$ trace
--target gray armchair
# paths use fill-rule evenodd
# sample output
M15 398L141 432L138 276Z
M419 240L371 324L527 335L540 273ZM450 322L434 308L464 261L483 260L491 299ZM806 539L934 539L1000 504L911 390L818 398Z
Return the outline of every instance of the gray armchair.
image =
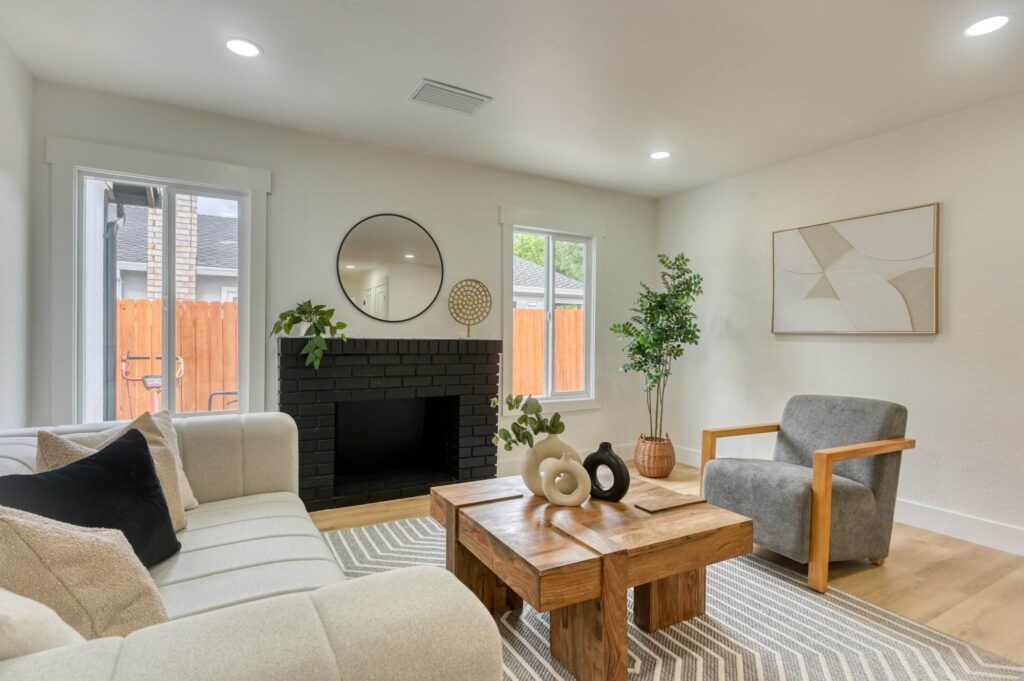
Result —
M915 442L904 437L907 415L906 407L885 401L839 396L797 395L788 401L781 422L704 430L702 453L702 493L710 503L753 518L755 544L808 565L808 582L811 588L824 593L828 584L828 564L830 560L868 559L880 566L888 554L902 451L914 448ZM778 431L773 459L715 459L718 438Z

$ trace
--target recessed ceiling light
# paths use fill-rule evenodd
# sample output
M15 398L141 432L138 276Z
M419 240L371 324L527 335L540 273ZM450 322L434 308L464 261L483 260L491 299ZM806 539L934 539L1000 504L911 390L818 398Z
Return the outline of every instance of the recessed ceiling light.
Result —
M240 56L249 57L255 57L261 55L263 51L256 43L247 40L236 38L226 40L226 46L229 51Z
M650 153L649 157L654 160L663 160L671 157L671 153L667 151L657 151Z
M1003 27L1010 21L1010 17L1005 15L997 15L977 22L968 27L964 32L966 36L973 37L985 35L993 32Z
M345 265L345 268L348 269L354 269L355 267L354 265L348 264L350 265Z
M407 259L414 259L415 255L410 253L408 253L403 256Z

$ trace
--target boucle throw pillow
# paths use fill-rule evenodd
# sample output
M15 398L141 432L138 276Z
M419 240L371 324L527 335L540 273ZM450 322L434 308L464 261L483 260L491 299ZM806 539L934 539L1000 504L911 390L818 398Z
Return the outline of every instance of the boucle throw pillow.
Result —
M64 437L80 444L97 449L112 441L131 428L138 428L149 440L145 420L146 416L150 416L162 435L166 444L173 454L179 483L179 490L184 509L190 510L195 508L199 505L184 471L177 435L172 423L170 413L166 410L151 414L147 412L134 420L130 425L119 425L102 431L81 433L65 434ZM152 450L158 443L154 441L149 444Z
M120 530L144 565L148 567L167 559L181 548L175 535L165 498L145 440L141 433L133 429L98 452L62 467L40 473L0 476L0 504L79 526ZM42 441L58 437L44 433L39 436Z
M43 604L7 590L0 588L0 661L85 641L82 635L66 623L50 608Z
M165 410L151 415L154 421L163 435L173 454L179 481L179 490L185 511L198 507L199 503L195 496L190 484L184 471L178 439L169 412Z
M137 629L167 621L166 611L152 578L137 557L123 534L117 530L89 528L67 524L0 505L0 587L36 601L50 608L65 622L87 639L126 635Z
M80 460L111 444L132 429L138 430L144 436L154 463L171 518L174 531L179 532L187 526L187 517L180 492L178 471L172 449L152 416L147 412L125 427L120 426L100 432L60 436L41 430L38 435L36 466L37 472L50 471Z

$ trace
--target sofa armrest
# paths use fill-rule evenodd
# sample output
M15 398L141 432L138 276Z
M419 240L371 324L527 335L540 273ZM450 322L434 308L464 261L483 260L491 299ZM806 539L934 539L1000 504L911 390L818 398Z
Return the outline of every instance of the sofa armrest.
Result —
M298 438L296 424L290 416L276 412L242 414L197 416L175 419L174 424L178 437L184 469L198 501L202 503L241 496L272 492L298 492Z
M124 639L100 639L0 662L0 679L27 681L239 681L257 679L301 679L305 681L447 680L454 681L499 681L502 675L501 642L495 623L481 603L449 573L434 567L414 567L338 583L318 590L257 601L161 624L134 632Z

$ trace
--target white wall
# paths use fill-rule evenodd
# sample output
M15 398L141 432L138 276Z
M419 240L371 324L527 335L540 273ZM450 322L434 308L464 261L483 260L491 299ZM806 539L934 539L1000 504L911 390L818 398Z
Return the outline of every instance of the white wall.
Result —
M29 390L28 362L31 339L25 336L30 311L29 260L30 222L29 212L29 151L30 147L33 80L4 42L0 38L0 240L3 255L0 270L0 425L23 426L28 418Z
M681 444L698 449L700 428L777 419L788 396L804 392L867 396L897 401L909 408L908 435L918 438L918 449L904 456L898 519L971 540L1024 554L1024 124L1024 94L914 125L668 198L659 203L658 249L671 252L683 249L705 277L705 294L699 302L702 344L682 360L667 422ZM941 203L939 271L939 335L931 337L772 336L770 329L772 282L771 231L936 201ZM770 435L721 443L723 453L770 457Z
M445 300L453 283L472 276L485 282L497 296L501 285L501 229L498 223L498 206L509 205L593 217L599 257L597 340L598 391L604 410L565 414L568 440L586 450L602 440L630 442L646 421L639 379L618 373L622 355L608 326L626 314L639 280L653 274L655 201L563 182L314 135L231 118L47 83L37 83L35 100L36 128L33 157L37 182L33 192L40 233L49 230L48 203L49 179L42 155L45 136L59 136L272 169L274 190L268 200L268 318L306 298L334 305L352 337L459 338L465 331L450 318ZM361 219L380 212L403 213L421 224L435 237L445 262L445 278L440 298L426 313L409 322L393 324L370 320L347 301L337 282L336 251L347 229ZM70 291L48 291L47 244L40 238L33 248L33 283L48 296L70 296ZM475 338L500 338L501 312L496 305L489 318L472 332ZM39 393L33 401L32 419L39 424L62 418L48 413L48 397ZM270 408L276 401L276 353L268 356L267 393ZM45 314L33 323L33 333L47 333ZM45 375L47 358L36 354L33 367Z

